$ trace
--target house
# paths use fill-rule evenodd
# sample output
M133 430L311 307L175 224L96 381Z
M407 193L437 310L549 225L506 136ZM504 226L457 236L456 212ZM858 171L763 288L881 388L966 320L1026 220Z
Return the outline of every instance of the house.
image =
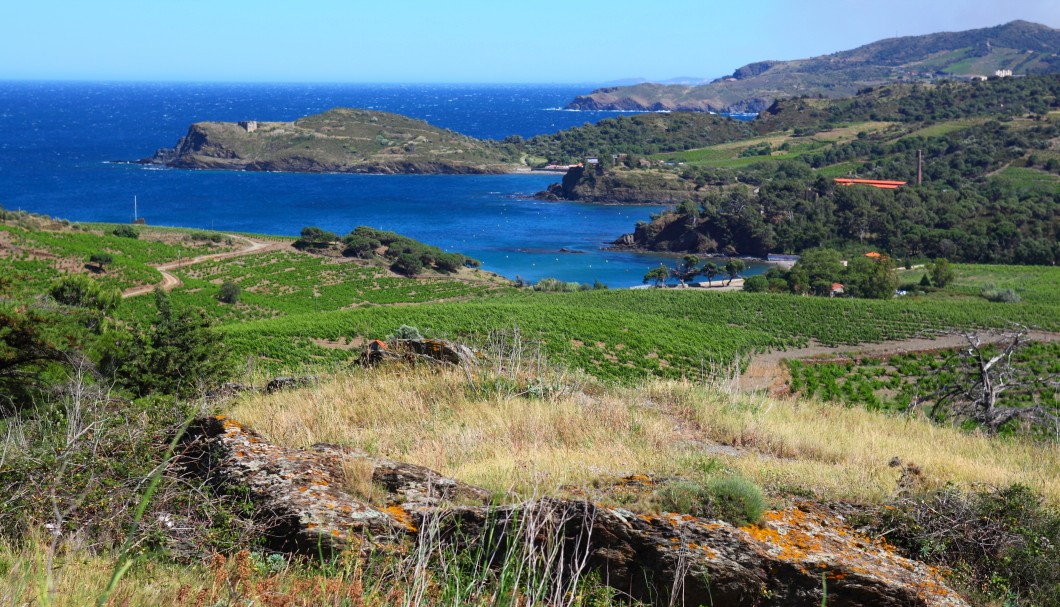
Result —
M839 283L832 283L831 287L830 296L833 297L844 294L845 292L843 284Z

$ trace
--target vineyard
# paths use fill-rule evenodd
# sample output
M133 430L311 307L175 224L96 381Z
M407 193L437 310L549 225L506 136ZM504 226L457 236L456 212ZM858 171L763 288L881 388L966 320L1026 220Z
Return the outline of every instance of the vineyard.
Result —
M161 278L158 271L148 265L230 250L231 243L192 239L193 231L181 230L142 229L141 238L118 237L110 233L116 226L103 224L92 224L91 231L29 229L0 224L0 268L9 267L11 272L18 277L17 283L28 291L39 291L66 272L81 271L90 256L99 253L109 253L114 261L95 276L103 283L122 289L137 285L158 283Z
M859 358L825 361L787 361L791 376L789 391L800 396L863 406L871 410L909 411L915 406L933 402L933 395L955 382L956 352L952 351L909 353L883 358ZM1060 342L1044 343L1036 342L1017 352L1013 358L1014 366L1026 368L1035 378L1060 375ZM1024 406L1039 403L1052 410L1060 412L1060 397L1055 388L1039 380L1030 386L1004 393L999 401L998 406ZM996 354L996 348L989 348L988 355Z
M480 296L500 288L497 280L490 280L487 274L470 271L477 279L464 280L435 276L412 279L397 276L378 266L308 254L292 250L284 250L201 263L172 271L185 285L171 295L177 305L203 309L216 323L225 324L293 315L310 314L372 305L405 304ZM128 301L119 313L123 318L145 320L154 310L149 297ZM226 280L238 285L240 291L239 302L231 305L219 303L217 296L221 284Z
M648 377L701 377L757 352L806 346L812 341L831 346L893 340L958 327L998 327L1014 321L1046 330L1060 329L1060 306L1029 303L1000 306L984 301L907 300L879 301L795 297L783 295L642 290L568 293L513 292L459 303L438 303L407 307L370 307L249 322L222 328L238 356L256 359L275 370L296 368L301 365L337 364L350 359L352 352L322 347L316 342L385 337L403 325L417 326L425 334L479 344L494 331L519 331L524 338L539 342L553 362L610 380L631 382Z

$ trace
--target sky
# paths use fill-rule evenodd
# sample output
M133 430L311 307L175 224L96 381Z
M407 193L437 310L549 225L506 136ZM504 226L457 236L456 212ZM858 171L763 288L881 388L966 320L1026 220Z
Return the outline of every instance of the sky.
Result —
M745 2L698 0L529 1L491 0L284 0L9 0L0 23L0 80L74 80L271 82L458 83L597 83L634 77L660 80L676 77L718 78L749 62L767 59L796 59L844 50L884 38L987 27L1021 19L1060 28L1060 0L764 0Z

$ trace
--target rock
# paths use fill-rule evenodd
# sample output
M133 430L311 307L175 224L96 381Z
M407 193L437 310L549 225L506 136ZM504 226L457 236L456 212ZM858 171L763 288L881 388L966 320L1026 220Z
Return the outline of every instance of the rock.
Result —
M319 379L315 376L304 376L300 377L284 376L274 378L267 383L265 387L265 392L270 394L278 391L302 387L307 387L315 384Z
M542 499L502 506L487 506L490 494L425 468L381 458L339 445L316 445L305 451L269 445L261 436L230 419L219 416L197 420L185 438L181 462L186 473L197 475L221 490L247 492L274 548L313 555L353 547L390 551L415 541L421 554L466 550L496 567L506 555L541 566L558 586L589 572L596 572L603 582L634 598L658 605L777 606L821 604L826 585L828 606L965 607L965 601L943 584L936 572L926 565L896 555L886 543L857 533L839 516L809 502L766 514L760 524L738 528L724 522L680 514L639 514L575 499ZM370 464L371 479L381 492L370 505L342 490L350 463Z
M406 339L392 340L390 345L391 351L399 353L404 352L405 354L460 366L470 365L477 361L477 355L468 347L459 343L436 339L422 338L420 339Z

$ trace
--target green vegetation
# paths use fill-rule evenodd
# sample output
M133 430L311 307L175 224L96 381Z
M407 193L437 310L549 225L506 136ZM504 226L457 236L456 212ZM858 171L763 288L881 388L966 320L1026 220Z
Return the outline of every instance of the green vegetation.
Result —
M174 149L162 150L148 161L183 168L310 172L344 172L487 173L506 172L521 162L521 154L509 143L478 140L404 116L383 112L343 108L337 108L291 122L257 122L253 129L233 123L207 122L192 124L188 133Z
M282 369L297 369L306 364L336 365L350 359L350 352L318 346L313 340L335 341L357 337L382 338L402 324L415 325L430 336L442 336L483 344L492 332L517 328L525 338L541 341L550 359L569 368L583 369L598 377L632 383L651 375L674 378L708 376L712 364L728 364L757 351L806 346L811 338L825 344L852 344L896 339L953 327L1002 326L1011 321L1050 330L1060 329L1060 311L1055 304L1023 303L1001 309L986 301L955 301L907 298L889 301L796 297L768 294L689 292L685 290L646 291L616 290L557 294L522 292L457 303L435 303L403 308L372 307L243 323L222 328L237 357L256 357L260 364Z

